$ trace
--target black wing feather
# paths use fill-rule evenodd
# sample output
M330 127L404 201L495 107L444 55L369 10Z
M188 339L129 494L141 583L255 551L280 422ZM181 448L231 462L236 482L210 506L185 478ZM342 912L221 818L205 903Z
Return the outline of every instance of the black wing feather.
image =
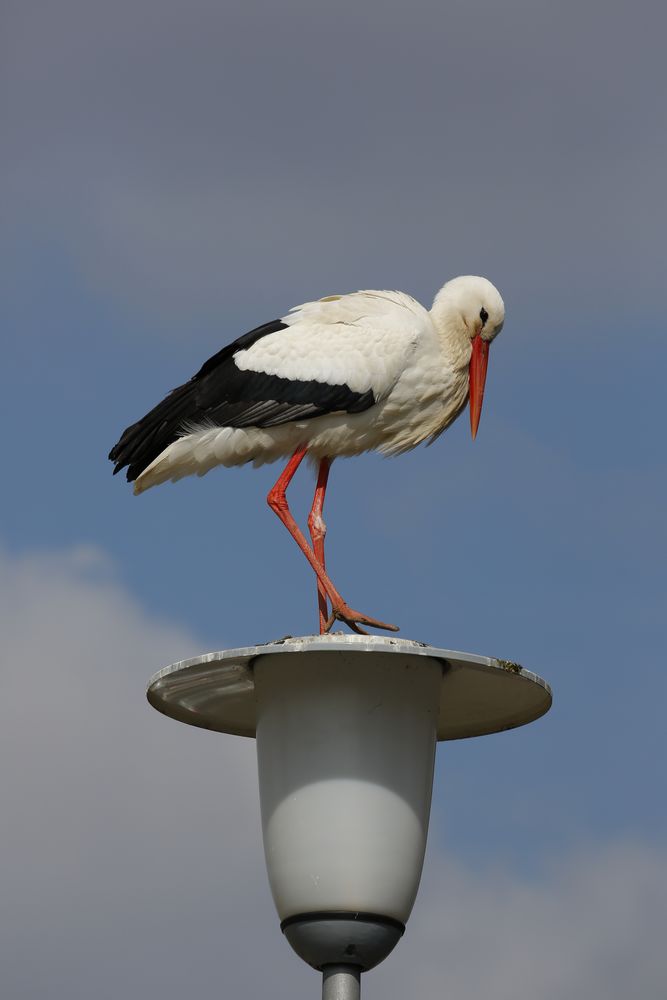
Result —
M373 392L355 393L346 385L330 385L315 381L296 381L268 374L239 370L234 361L234 354L247 348L263 337L287 328L283 321L277 320L250 331L212 356L188 382L176 388L144 417L126 429L109 454L109 459L115 463L114 475L127 465L127 479L132 482L177 438L196 426L269 427L338 411L361 412L374 404Z

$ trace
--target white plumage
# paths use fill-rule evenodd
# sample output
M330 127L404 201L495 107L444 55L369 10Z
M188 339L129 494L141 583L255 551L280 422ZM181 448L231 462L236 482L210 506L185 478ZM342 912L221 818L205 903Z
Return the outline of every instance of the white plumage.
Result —
M392 456L438 436L462 411L470 395L472 428L475 435L481 409L489 345L504 323L504 306L500 294L487 279L468 275L448 282L438 293L429 312L409 295L394 291L363 291L321 299L293 308L284 318L249 332L211 358L189 382L174 391L141 420L127 429L110 455L117 469L128 466L128 479L134 480L137 494L163 482L194 474L202 476L217 465L263 464L290 455L293 459L268 499L301 546L318 577L321 630L339 617L358 629L359 622L388 627L350 610L324 572L323 532L311 549L292 523L283 492L305 454L320 463L320 517L329 466L334 457L356 455L371 449ZM327 595L332 602L332 615L323 618Z
M299 444L307 444L311 458L351 456L373 449L390 456L405 451L442 432L459 415L468 397L468 368L471 351L470 328L462 311L445 295L430 312L409 295L391 291L362 291L296 306L281 321L287 327L267 335L232 356L239 371L267 374L292 381L346 386L355 393L373 392L374 405L360 413L336 412L269 427L222 427L185 425L180 434L136 479L135 492L192 474L203 475L218 465L233 466L252 462L257 466L291 454ZM478 300L497 321L489 330L493 337L502 323L505 313L499 293L483 278L454 280L474 281L485 294ZM479 308L471 319L479 321Z

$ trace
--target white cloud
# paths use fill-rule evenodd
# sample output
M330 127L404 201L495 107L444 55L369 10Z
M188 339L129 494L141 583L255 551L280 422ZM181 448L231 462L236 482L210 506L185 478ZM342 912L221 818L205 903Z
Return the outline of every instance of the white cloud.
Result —
M159 665L201 651L199 642L182 627L148 617L114 577L110 559L93 548L0 558L0 633L2 640L1 756L3 772L3 889L0 906L4 996L10 998L139 996L164 1000L189 995L317 995L318 983L282 942L268 892L261 851L253 744L180 726L152 711L144 700L145 681ZM477 873L443 857L433 835L422 891L405 939L384 967L367 977L364 994L397 999L406 995L539 1000L581 995L590 1000L626 1000L630 992L647 1000L661 996L664 927L667 916L666 852L637 843L601 844L559 861L545 875L529 878L493 869L493 859L485 858Z
M667 852L640 844L591 845L575 857L557 860L543 876L529 879L494 870L491 858L480 859L480 871L473 872L436 857L427 872L402 952L378 972L374 987L379 995L441 996L458 1000L478 1000L481 996L500 1000L556 1000L577 996L593 1000L626 1000L629 995L655 1000L665 995L664 929L667 924Z
M244 922L260 896L267 928L272 925L261 850L253 743L188 729L160 716L145 702L145 682L158 667L201 649L183 628L147 617L114 579L104 555L86 547L69 552L0 558L0 624L3 675L0 726L2 744L4 876L1 917L5 996L107 995L91 985L101 976L113 996L127 993L118 983L137 975L158 996L152 954L175 949L180 924L187 937L204 934L211 915L211 936L228 939L218 954L243 953L243 934L227 935L229 919ZM175 972L172 989L181 981Z

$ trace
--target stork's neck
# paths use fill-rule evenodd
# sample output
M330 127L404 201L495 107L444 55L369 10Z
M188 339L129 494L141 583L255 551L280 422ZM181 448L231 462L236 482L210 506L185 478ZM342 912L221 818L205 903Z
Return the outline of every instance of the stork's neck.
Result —
M437 296L430 311L430 315L443 348L454 368L467 368L471 355L471 335L462 311L453 298L447 295L444 288Z

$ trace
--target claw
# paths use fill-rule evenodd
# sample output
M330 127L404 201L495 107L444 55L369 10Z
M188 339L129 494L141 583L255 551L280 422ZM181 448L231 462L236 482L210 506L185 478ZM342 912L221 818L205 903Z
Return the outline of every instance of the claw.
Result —
M355 611L346 605L342 605L333 609L325 625L324 632L328 633L336 620L340 620L349 626L355 633L365 635L370 634L360 626L363 624L373 628L396 632L399 631L399 627L395 625L379 621L379 620Z

